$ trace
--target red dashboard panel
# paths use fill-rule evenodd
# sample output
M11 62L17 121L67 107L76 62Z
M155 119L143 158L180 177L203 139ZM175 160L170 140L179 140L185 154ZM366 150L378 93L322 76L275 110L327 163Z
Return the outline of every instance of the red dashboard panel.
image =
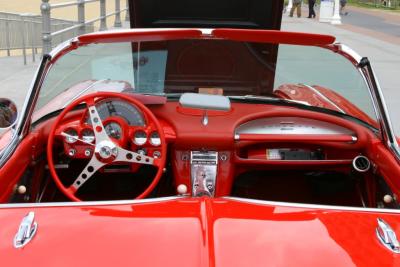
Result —
M379 143L377 137L369 130L358 124L341 118L326 114L293 108L270 105L260 105L236 103L232 103L232 110L224 114L210 114L209 122L206 126L201 123L201 114L190 112L176 112L180 105L176 102L168 102L163 105L149 105L150 109L161 122L168 144L169 154L172 165L176 185L186 184L190 190L190 163L187 159L183 160L185 154L198 150L218 151L219 155L226 154L226 160L220 162L218 169L218 184L216 190L216 196L229 195L234 178L240 170L255 168L280 168L284 166L292 168L310 168L315 165L325 168L339 168L343 167L350 168L351 159L358 154L372 155L373 144ZM235 140L235 131L241 125L249 121L266 118L289 117L287 116L311 119L337 125L346 129L353 134L325 136L281 135L247 136L246 140ZM273 147L284 148L296 147L300 145L308 147L322 147L326 152L327 158L322 160L306 161L272 161L242 157L241 152L252 146L265 147L266 143ZM33 155L41 154L47 141L47 137L53 118L36 127L31 135L35 135ZM64 126L77 124L83 115L82 111L76 111L64 120ZM19 160L10 160L8 164L14 168L14 162L29 161L33 158L22 155ZM398 168L389 168L385 171L390 175L399 172ZM376 160L383 160L389 156L384 154L385 149L378 152L383 156ZM32 150L32 145L27 143L25 149ZM400 189L400 185L394 184L394 188ZM1 181L11 185L12 181ZM356 143L352 137L357 136ZM7 191L2 191L3 196Z

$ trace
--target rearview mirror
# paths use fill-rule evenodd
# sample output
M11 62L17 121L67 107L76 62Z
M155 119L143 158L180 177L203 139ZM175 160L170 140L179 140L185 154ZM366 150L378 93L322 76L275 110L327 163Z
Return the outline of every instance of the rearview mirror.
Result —
M189 108L206 110L210 110L229 111L231 107L229 98L224 96L219 95L201 94L189 93L185 93L180 96L179 102L182 107Z
M230 111L231 107L229 98L221 95L201 94L189 93L185 93L181 95L179 101L180 105L185 108L200 109L204 111L202 120L202 124L206 126L209 122L207 110L224 111Z
M13 126L17 119L17 108L14 102L8 99L4 98L0 98L0 129L4 129Z

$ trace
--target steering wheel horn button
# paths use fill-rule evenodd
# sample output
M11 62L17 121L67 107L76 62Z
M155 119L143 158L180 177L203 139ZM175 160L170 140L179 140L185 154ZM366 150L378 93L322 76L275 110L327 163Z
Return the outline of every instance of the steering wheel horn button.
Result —
M95 149L95 153L98 159L98 160L107 162L114 161L114 160L118 155L118 147L111 141L105 140L96 145Z

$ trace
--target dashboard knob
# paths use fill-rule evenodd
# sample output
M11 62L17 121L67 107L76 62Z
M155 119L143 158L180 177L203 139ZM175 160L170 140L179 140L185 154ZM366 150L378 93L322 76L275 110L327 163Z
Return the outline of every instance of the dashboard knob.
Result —
M187 186L185 184L181 184L177 187L177 191L179 195L185 195L187 192Z
M18 185L17 192L20 194L25 194L27 190L26 186L22 185L20 185L19 187Z
M393 197L392 196L387 194L387 195L384 196L383 199L386 204L390 204L393 200Z
M68 154L71 158L72 157L75 156L76 152L76 150L74 149L69 149Z
M85 156L88 157L91 155L91 150L90 149L86 149L84 152Z

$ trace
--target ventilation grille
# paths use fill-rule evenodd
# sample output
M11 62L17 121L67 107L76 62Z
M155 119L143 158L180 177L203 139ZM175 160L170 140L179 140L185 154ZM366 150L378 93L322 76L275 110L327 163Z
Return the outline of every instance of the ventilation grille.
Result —
M364 156L357 156L353 161L353 166L356 171L361 172L367 172L370 168L370 162L368 158Z

